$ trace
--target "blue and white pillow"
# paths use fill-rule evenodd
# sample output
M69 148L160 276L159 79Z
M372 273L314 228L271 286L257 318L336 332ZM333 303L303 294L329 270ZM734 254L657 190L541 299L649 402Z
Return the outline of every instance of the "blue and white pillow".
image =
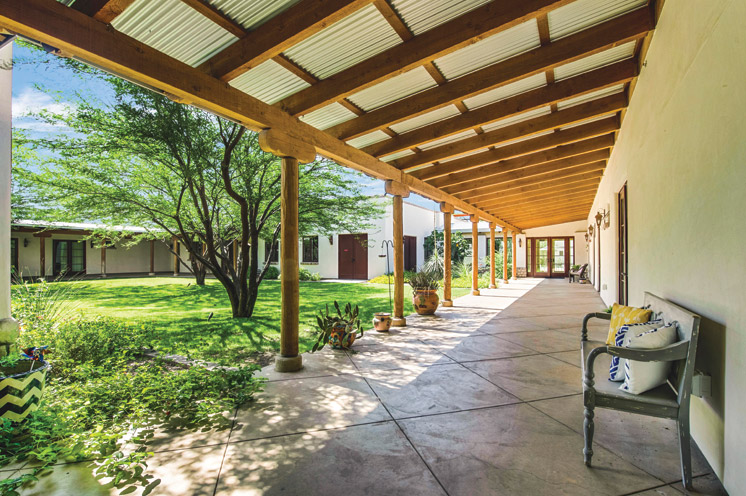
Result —
M620 347L624 346L625 339L629 331L638 334L664 326L663 320L654 320L645 323L633 324L627 324L620 327L615 336L614 346ZM624 366L626 361L617 356L612 356L609 372L610 376L608 380L618 382L624 381Z
M668 361L644 362L646 361L625 360L624 367L624 382L619 389L632 394L640 394L666 383L672 362ZM675 321L661 327L641 333L628 333L625 340L624 346L631 349L652 349L661 348L678 342L677 322Z

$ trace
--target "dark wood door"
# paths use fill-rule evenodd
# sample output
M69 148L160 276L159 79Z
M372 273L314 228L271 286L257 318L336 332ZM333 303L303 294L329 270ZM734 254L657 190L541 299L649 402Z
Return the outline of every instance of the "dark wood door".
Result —
M338 279L368 279L368 261L367 234L346 234L338 236Z
M404 236L403 242L404 254L404 270L407 271L413 271L413 272L417 270L417 240L416 236Z
M619 257L618 303L624 305L628 304L628 236L627 203L627 187L626 183L618 193L618 233L619 245L618 249Z
M61 275L70 276L85 274L86 270L86 264L85 241L63 240L53 240L53 275L57 276Z

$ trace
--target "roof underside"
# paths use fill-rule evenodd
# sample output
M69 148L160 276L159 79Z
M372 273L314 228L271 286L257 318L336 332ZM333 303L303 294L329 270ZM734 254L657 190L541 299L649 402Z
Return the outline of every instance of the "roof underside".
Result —
M75 0L69 9L92 17L119 32L208 75L253 98L365 153L349 155L390 164L382 170L399 172L419 192L438 201L456 199L458 208L515 229L586 219L623 118L655 20L656 4L651 0L356 0ZM0 25L17 32L17 24L4 23L11 0L0 0ZM54 0L28 0L45 7Z

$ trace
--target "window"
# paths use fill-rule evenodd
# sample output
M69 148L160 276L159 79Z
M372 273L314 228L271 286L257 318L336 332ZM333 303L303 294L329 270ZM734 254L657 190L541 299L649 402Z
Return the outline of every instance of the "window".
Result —
M575 266L574 247L574 238L569 238L569 248L570 266L571 268L574 264Z
M85 246L85 241L61 240L53 240L53 272L55 276L60 275L76 275L85 273L86 269Z
M312 236L308 237L302 237L302 263L318 263L318 244L319 240L318 236Z
M11 274L13 275L18 274L18 238L11 238L10 262L11 266Z
M279 263L279 242L274 244L274 251L272 248L272 243L268 241L265 241L265 263L268 259L270 263L275 264Z

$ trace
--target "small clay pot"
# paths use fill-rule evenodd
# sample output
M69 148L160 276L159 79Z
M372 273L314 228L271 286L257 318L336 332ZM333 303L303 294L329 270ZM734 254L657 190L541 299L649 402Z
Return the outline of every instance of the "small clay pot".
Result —
M421 315L430 315L434 314L438 307L439 303L439 298L436 290L415 290L413 298L413 305L417 313Z
M373 323L375 330L379 332L389 332L392 322L390 313L379 312L374 314Z
M356 338L355 332L348 332L346 326L335 326L330 333L329 343L333 349L348 349L354 342Z

